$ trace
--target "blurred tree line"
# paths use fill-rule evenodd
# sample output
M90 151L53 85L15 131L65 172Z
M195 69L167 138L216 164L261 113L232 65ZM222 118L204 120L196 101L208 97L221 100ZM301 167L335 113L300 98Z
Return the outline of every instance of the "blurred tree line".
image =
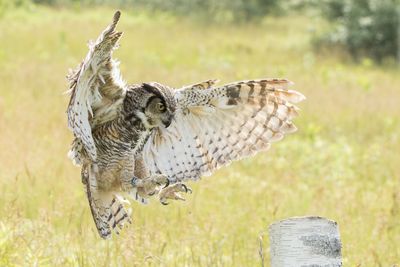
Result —
M322 0L317 4L322 16L331 21L334 28L328 32L319 37L317 43L331 45L340 45L349 51L352 56L356 59L367 56L379 62L389 57L393 58L397 58L400 64L400 0Z
M178 15L200 16L205 19L209 19L210 22L219 21L226 21L231 22L236 21L241 22L251 20L256 20L274 12L278 6L279 0L0 0L0 1L15 2L32 2L36 4L41 4L55 6L80 6L109 5L119 7L126 7L138 9L145 9L153 11L169 12Z
M364 57L369 57L379 62L388 57L397 58L400 64L400 0L0 0L0 15L7 9L31 4L70 7L68 6L81 7L99 5L107 5L124 8L144 9L150 11L168 12L180 16L189 16L196 17L208 22L221 22L240 23L259 20L268 15L282 15L294 12L300 12L306 9L317 10L319 15L331 22L332 28L314 40L317 47L327 47L331 46L340 47L346 50L356 59Z

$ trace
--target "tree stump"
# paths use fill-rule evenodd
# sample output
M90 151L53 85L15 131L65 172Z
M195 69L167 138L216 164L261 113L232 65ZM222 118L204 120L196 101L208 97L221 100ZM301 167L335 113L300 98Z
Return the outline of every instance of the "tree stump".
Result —
M320 217L297 217L291 218L274 223L269 227L271 262L271 267L335 267L342 266L341 251L341 243L337 223L333 221Z

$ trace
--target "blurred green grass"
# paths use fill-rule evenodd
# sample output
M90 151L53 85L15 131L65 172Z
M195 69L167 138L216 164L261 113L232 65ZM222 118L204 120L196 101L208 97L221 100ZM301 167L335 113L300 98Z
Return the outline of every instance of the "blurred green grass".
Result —
M95 229L81 184L79 170L70 163L66 156L72 136L67 127L65 111L68 99L63 93L66 89L65 75L68 68L76 66L87 52L85 42L96 37L112 17L113 9L77 10L34 8L9 12L0 21L0 266L169 266L255 266L261 264L258 254L259 236L263 236L264 249L268 260L267 226L274 221L292 216L314 214L327 217L339 223L342 240L345 266L389 266L400 263L400 168L400 88L399 69L375 66L367 60L357 65L338 59L346 56L336 53L314 54L309 45L311 25L322 25L322 21L300 16L267 18L260 24L228 25L207 25L163 14L124 12L119 27L124 33L120 48L115 54L121 61L122 72L127 82L158 81L175 87L217 77L223 82L266 77L285 77L295 82L295 88L307 96L307 101L301 104L302 114L296 121L299 131L273 146L270 151L218 171L215 175L190 184L195 191L186 201L165 207L154 201L146 207L133 203L133 225L119 237L109 241L100 240Z

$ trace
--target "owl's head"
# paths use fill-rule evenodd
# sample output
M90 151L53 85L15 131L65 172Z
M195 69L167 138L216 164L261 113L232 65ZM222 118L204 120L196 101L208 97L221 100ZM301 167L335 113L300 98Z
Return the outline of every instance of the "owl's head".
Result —
M123 109L123 113L126 120L139 119L147 129L150 129L161 126L168 127L173 120L176 108L176 102L173 96L172 91L169 87L153 82L151 83L144 83L140 86L127 91L126 97L124 101Z

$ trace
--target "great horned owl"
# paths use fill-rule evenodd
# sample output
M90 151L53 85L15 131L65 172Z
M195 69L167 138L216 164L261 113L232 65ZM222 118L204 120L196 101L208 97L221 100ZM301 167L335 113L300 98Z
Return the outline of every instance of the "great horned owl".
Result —
M298 115L298 108L292 104L302 101L305 97L296 91L286 89L292 83L284 79L262 79L236 82L220 86L215 86L216 80L210 80L176 89L154 82L131 85L127 85L121 78L117 62L110 57L122 34L114 30L121 15L119 11L114 14L113 21L102 33L95 42L89 45L89 52L83 62L69 77L71 98L67 110L69 127L73 132L75 137L69 155L75 164L82 166L82 180L97 229L102 238L109 238L113 232L117 233L130 219L129 203L124 197L128 196L143 203L152 195L158 195L162 204L167 204L169 199L183 199L182 193L192 192L182 181L189 179L196 180L233 161L254 155L259 151L268 149L271 143L282 139L284 134L296 131L291 119Z

